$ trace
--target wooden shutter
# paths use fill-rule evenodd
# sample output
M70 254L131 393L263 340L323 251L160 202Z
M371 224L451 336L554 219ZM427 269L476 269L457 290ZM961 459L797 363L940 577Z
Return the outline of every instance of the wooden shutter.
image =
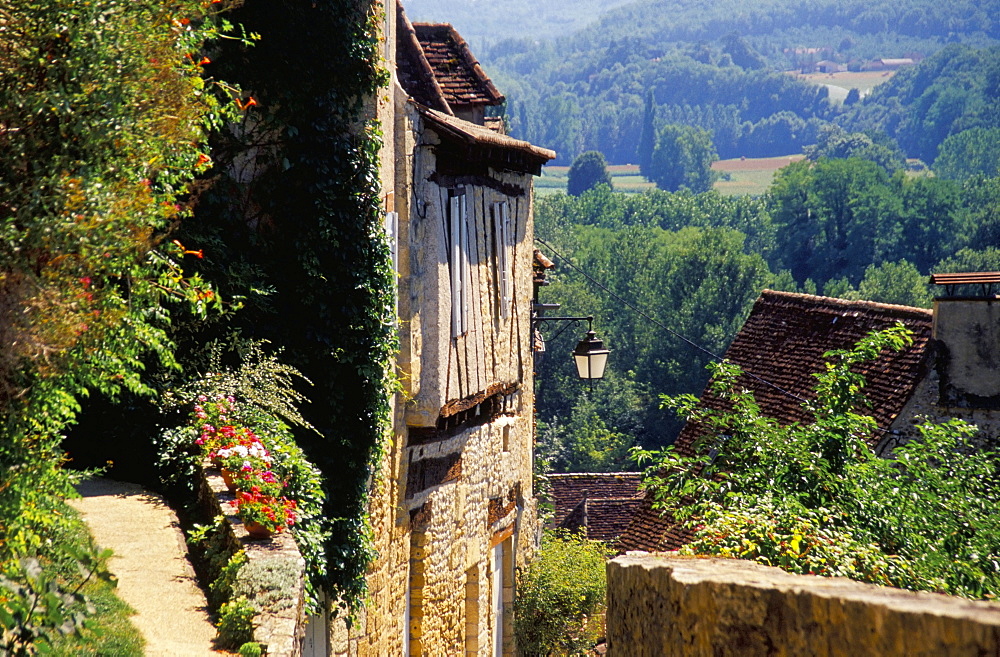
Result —
M497 295L500 318L509 318L512 302L512 275L510 265L511 252L509 207L508 202L498 202L493 204L493 224L496 278L497 276Z

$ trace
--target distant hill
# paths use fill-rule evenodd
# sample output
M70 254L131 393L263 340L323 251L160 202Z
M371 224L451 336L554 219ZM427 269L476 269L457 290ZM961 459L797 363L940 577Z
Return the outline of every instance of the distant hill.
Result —
M505 39L517 38L550 39L568 36L592 23L601 14L630 1L628 0L404 0L404 8L411 20L416 21L452 23L473 48L479 49Z
M520 1L496 3L523 30L519 38L499 39L499 28L476 54L508 98L507 117L515 135L557 150L557 163L567 165L585 150L600 150L611 163L638 162L644 122L653 115L655 124L682 123L710 131L720 157L763 157L793 153L815 142L827 124L844 122L846 91L831 99L830 88L787 75L788 70L807 72L830 67L863 71L879 59L910 59L917 63L951 44L977 49L1000 43L1000 0L899 0L894 2L862 0L698 0L641 0L593 13L594 22L572 34L546 40L530 27L547 15L546 0L533 9ZM877 120L880 94L872 93L864 100L865 114L849 123L895 135L893 126ZM912 140L903 146L909 156L926 158L939 142L925 139L918 145ZM580 2L561 17L581 21L589 2ZM453 21L460 26L459 17L475 12L475 1L454 9ZM446 9L449 0L423 0ZM955 120L955 127L978 122ZM493 18L484 17L481 25L492 25ZM947 110L961 114L966 110L952 106ZM968 110L981 113L981 104Z

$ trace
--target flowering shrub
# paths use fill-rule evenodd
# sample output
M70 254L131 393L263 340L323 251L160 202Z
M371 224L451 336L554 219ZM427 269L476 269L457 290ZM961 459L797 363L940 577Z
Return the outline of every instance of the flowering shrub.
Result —
M205 395L199 395L193 413L195 421L200 423L200 437L194 442L210 450L220 447L222 443L233 439L233 427L229 423L234 411L235 397L216 394L211 400Z
M243 428L236 430L231 427L223 427L230 430L227 435L231 437L217 448L209 451L208 456L219 467L235 472L248 472L268 470L273 462L271 455L267 449L250 429Z
M258 486L252 486L249 491L241 491L236 494L236 500L232 503L244 523L254 522L258 523L271 532L279 532L295 523L297 503L284 497L276 497L264 491Z
M158 437L161 471L165 483L178 490L180 495L193 495L205 461L213 454L238 458L244 456L238 446L246 448L246 457L239 461L236 491L258 496L258 505L245 498L241 509L238 501L236 511L245 523L259 514L288 528L306 562L306 605L311 614L319 609L319 590L328 574L325 544L330 534L331 520L322 512L326 495L321 475L294 440L289 425L294 424L308 430L313 429L298 413L296 406L306 398L294 389L293 382L302 375L263 350L261 342L239 342L240 365L233 369L223 365L223 348L217 345L210 349L209 374L180 388L168 392L163 396L170 411L185 409L182 424L163 430ZM226 543L220 540L193 539L197 543ZM244 461L249 461L250 469L243 470ZM270 497L274 502L263 503L263 497ZM209 572L219 566L209 565Z
M217 394L211 400L205 395L199 395L192 414L192 421L200 424L200 434L194 443L200 447L202 457L209 459L232 476L237 492L233 506L244 523L257 522L272 532L279 532L295 523L297 502L282 495L285 484L272 469L274 458L259 436L250 428L242 424L234 397Z

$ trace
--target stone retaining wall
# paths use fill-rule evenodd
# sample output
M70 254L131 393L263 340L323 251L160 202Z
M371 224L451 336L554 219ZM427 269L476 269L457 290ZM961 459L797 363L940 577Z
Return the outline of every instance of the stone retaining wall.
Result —
M1000 604L970 601L938 594L918 593L858 583L846 579L795 575L749 562L729 559L682 557L672 554L629 553L608 563L607 656L620 657L803 655L859 657L865 655L920 657L1000 655Z
M256 540L250 538L230 503L236 498L228 490L217 468L208 466L203 468L202 485L200 501L211 516L222 514L227 519L229 550L232 554L241 549L245 551L249 565L275 561L296 572L295 583L291 592L292 603L286 608L272 613L261 613L254 617L254 640L266 646L267 657L299 657L302 653L302 640L305 632L304 601L305 562L292 536L287 532L276 534L271 539Z

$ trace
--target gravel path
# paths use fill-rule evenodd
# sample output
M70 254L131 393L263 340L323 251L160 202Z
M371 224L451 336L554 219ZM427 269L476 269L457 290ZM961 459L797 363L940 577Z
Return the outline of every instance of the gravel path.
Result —
M69 501L82 514L99 545L113 550L115 555L110 562L110 569L118 578L118 595L138 612L131 618L146 640L146 655L152 657L198 657L227 654L211 648L216 632L210 621L203 592L198 588L193 570L186 558L186 546L175 515L160 497L135 484L95 479L82 483L77 488L83 499Z

